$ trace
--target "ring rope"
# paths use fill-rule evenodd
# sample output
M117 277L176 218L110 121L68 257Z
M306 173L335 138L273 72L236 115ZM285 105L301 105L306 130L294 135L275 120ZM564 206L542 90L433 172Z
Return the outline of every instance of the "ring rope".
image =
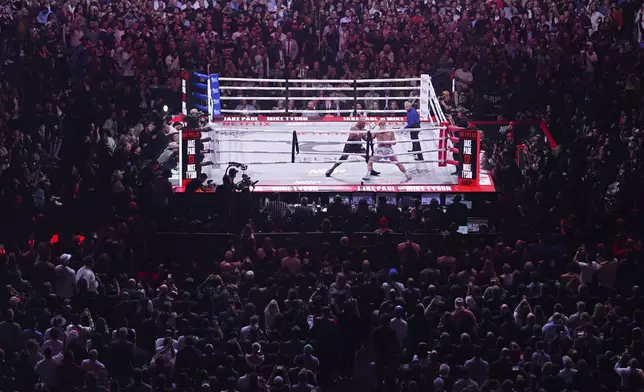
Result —
M253 116L257 114L285 114L287 113L285 109L261 110L235 109L222 109L221 112L224 113L236 113L243 114L247 116ZM314 112L315 113L352 113L356 110L352 109L328 110L321 110L299 109L289 109L290 113ZM387 113L391 113L393 111L386 111ZM405 112L404 110L397 112ZM277 100L284 100L282 99L274 99Z
M299 140L299 143L305 143L303 142L310 143L315 143L324 145L333 144L342 145L349 144L353 145L358 144L364 144L367 142L365 141L329 141L309 140Z
M372 157L381 158L387 158L408 155L415 155L425 153L438 152L442 150L438 149L427 149L427 150L408 152L399 153L386 155L378 154L371 155ZM314 151L302 151L297 155L327 155L325 156L334 155L338 155L336 154L351 156L365 156L365 153L352 153L336 152ZM232 152L230 151L221 151L224 152ZM249 153L253 153L250 150Z
M285 99L285 97L269 97L247 96L221 96L220 98L222 101L227 100L240 100L271 101L276 100ZM340 97L334 96L329 96L323 97L319 96L315 96L299 97L291 96L287 98L293 101L297 101L316 100L321 101L331 99L337 99ZM419 98L412 96L389 96L385 97L363 97L359 100L385 101L383 100L400 100L412 98Z
M428 138L424 139L417 139L401 140L397 140L394 142L399 143L406 143L421 142L436 141L440 141L445 139L443 138ZM387 141L380 142L376 140L374 140L374 145L375 143L377 148L379 144L384 144L382 145L389 144L385 142Z
M376 86L372 87L357 87L356 90L359 91L372 91L370 90L378 91L393 90L391 91L398 90L403 90L401 91L410 90L419 90L422 88L413 86L405 87L389 87Z
M237 153L258 154L291 154L291 151L276 151L256 150L257 151L251 150L219 150L219 154L232 153Z
M254 150L220 150L219 153L222 154L240 153L255 154L291 154L291 151L276 151ZM335 152L313 151L303 151L297 154L300 155L320 155L329 156L334 155L359 156L364 157L366 153L353 153ZM380 158L386 158L409 155L415 155L424 153L428 153L442 151L439 149L427 149L427 150L407 152L393 154L389 154L385 155L377 154L371 155L371 157Z
M343 79L289 79L289 83L312 83L310 84L316 83L320 84L331 83L345 83L349 84L353 83L353 80ZM388 81L390 80L385 80Z
M285 91L286 89L285 87L273 86L255 86L257 87L249 86L221 86L219 89L223 91L226 90L260 90L275 91L273 90L281 91Z
M415 81L419 82L421 78L394 78L392 79L389 78L385 79L362 79L356 80L356 83L381 83L400 82L406 82Z
M221 81L242 82L264 82L281 83L285 83L288 81L285 79L276 79L258 78L260 79L255 78L251 79L247 78L227 77L219 77L218 80Z
M243 114L247 116L253 116L257 114L274 114L279 113L283 114L286 113L286 109L270 110L259 110L237 109L226 109L222 108L221 111L223 113L234 113Z
M350 113L354 112L354 109L350 109L330 110L320 110L300 109L291 109L292 112L301 112L322 113Z
M246 139L224 138L217 138L216 142L256 142L277 143L286 143L291 144L293 140L280 140L258 139Z
M362 113L406 113L407 111L403 109L393 110L380 110L358 109L324 110L296 109L289 109L289 112L294 113L310 112L321 113L352 113L357 110L358 110ZM222 109L221 112L224 113L236 113L248 115L264 114L287 113L285 109L269 110L259 110L237 109Z
M335 91L352 91L355 89L351 87L334 87L330 88L324 87L290 87L289 90L292 91L317 91L323 89L331 89Z
M287 79L253 78L255 79L232 77L219 77L218 81L243 82L258 82L281 83L286 83ZM289 79L288 83L353 83L354 80L346 79ZM391 79L366 79L356 80L355 83L379 83L402 82L413 82L411 81L419 82L421 78L395 78Z
M355 156L359 156L363 157L365 156L365 152L359 153L352 153L336 152L314 151L302 151L296 155L320 155L333 156L338 155Z
M284 98L282 97L266 97L244 96L222 96L219 98L223 101L238 100L244 100L265 101L273 101L278 100Z
M294 162L300 164L319 164L323 163L327 164L336 163L359 163L366 164L364 159L361 160L353 159L344 160L304 161ZM388 164L411 164L434 163L441 163L445 162L449 164L456 164L448 160L425 160L421 161L387 161L377 162L375 163ZM267 161L261 162L242 162L242 164L247 165L255 165L278 164L292 164L292 161Z
M235 129L223 128L211 128L210 131L213 132L232 133L237 132L241 133L248 132L255 132L279 134L292 134L293 131L303 134L347 134L356 133L356 131L348 130L327 131L325 130L293 130L295 129L285 130L269 129L255 130L239 128ZM448 128L444 126L434 126L432 127L412 128L408 128L385 130L377 130L371 131L371 135L385 133L406 133L412 131L434 131ZM423 140L426 141L433 141L442 140L439 138L434 138L431 140ZM450 138L458 141L458 138L454 138Z
M395 110L376 110L364 109L360 111L362 111L366 113L407 113L407 111L403 109ZM407 99L410 98L409 96Z
M395 154L383 155L377 154L371 155L372 157L381 158L386 158L394 156L415 155L425 153L436 152L443 151L440 149L427 149L429 150L416 151L399 153Z
M281 91L285 91L286 87L276 86L221 86L219 90L260 90L269 91L274 90ZM420 87L415 87L411 86L407 87L389 87L375 86L373 87L356 87L355 90L360 91L388 91L386 90L397 91L420 90ZM331 89L335 91L353 91L354 87L324 87L290 87L289 91L318 91Z
M353 130L339 130L335 131L319 130L302 130L288 129L290 130L283 129L279 130L275 129L269 129L255 130L239 128L232 129L228 128L210 128L210 132L232 133L237 132L242 133L255 132L279 134L292 134L293 131L306 135L307 134L346 134L357 133ZM377 130L371 131L371 135L386 133L406 133L412 131L434 131L448 128L445 126L433 126L431 127L409 128L382 130ZM439 138L431 138L433 139L421 140L424 141L435 141L442 140ZM452 137L448 138L443 138L442 139L454 139L457 143L459 138ZM416 141L421 141L420 139Z

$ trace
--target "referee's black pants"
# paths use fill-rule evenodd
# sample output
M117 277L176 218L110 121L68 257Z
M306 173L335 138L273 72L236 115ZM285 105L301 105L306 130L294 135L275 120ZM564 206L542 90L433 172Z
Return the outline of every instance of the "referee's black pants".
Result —
M412 145L412 152L418 151L422 151L420 142L413 142ZM421 131L410 131L410 138L413 140L418 140L419 138L419 132ZM416 154L416 158L419 160L423 160L423 155L421 154ZM412 129L415 128L420 128L420 123L408 127Z

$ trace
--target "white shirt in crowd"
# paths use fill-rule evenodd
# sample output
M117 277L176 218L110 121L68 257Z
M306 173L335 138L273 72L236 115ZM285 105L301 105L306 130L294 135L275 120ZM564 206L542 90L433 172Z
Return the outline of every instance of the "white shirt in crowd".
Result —
M80 369L86 372L92 371L96 373L97 374L101 373L105 368L104 364L103 364L97 360L87 359L86 359L81 362Z
M583 262L578 262L581 271L580 276L581 282L585 284L589 284L593 282L593 278L595 273L599 268L599 264L594 261L589 263Z
M95 275L91 268L86 266L82 266L76 274L76 285L82 279L86 280L88 289L91 291L96 292L98 287L98 283L96 279Z
M115 41L116 43L120 43L123 36L125 35L125 31L121 29L117 28L114 32Z
M63 298L71 298L74 294L75 290L76 278L76 272L71 268L67 266L61 265L55 266L55 272L57 281L56 290L56 296Z
M391 319L390 326L396 334L400 347L403 347L406 337L407 339L408 327L408 323L404 319L397 317Z
M84 32L80 29L75 29L71 32L70 39L70 44L73 48L77 48L81 45L83 36L84 36Z
M591 23L591 29L592 33L596 32L598 29L600 21L603 19L603 15L598 11L594 11L590 17Z
M175 57L174 59L170 53L167 57L166 55L165 61L168 71L178 70L180 69L179 60L179 56Z
M51 347L52 351L52 353L54 356L62 352L62 351L64 344L61 340L55 339L49 339L45 341L44 341L41 347L43 351L48 347Z
M165 341L165 338L157 338L155 342L155 352L157 353L163 350ZM179 343L177 340L173 339L173 346L175 350L179 350Z
M121 55L121 60L120 64L123 74L123 76L134 76L134 73L132 63L132 54L129 53L124 51Z
M45 331L44 338L45 341L51 339L51 332L54 328L55 327L50 327ZM65 326L59 326L58 328L60 332L60 336L61 338L66 340L67 338L67 334L64 328L61 328Z
M461 91L469 89L469 84L473 83L473 76L471 70L465 70L460 68L455 71L455 76L456 78L455 83L457 91Z
M582 53L583 59L585 66L586 72L594 72L595 70L595 65L598 61L598 57L596 53L596 52L583 51Z
M49 387L57 387L57 368L59 367L59 363L53 358L43 359L37 363L34 369L37 376L41 379L43 383Z

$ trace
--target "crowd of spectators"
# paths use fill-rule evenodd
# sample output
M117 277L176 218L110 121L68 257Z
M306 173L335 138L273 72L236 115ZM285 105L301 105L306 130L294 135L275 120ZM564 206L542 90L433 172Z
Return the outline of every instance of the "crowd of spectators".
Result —
M14 0L0 3L0 304L0 391L301 391L352 388L407 391L644 391L644 304L641 241L642 233L644 102L640 84L644 71L644 8L639 1L483 0L448 1L300 0L151 0ZM181 68L241 77L335 78L387 78L416 76L422 73L455 78L455 92L439 90L444 111L545 121L561 146L552 150L535 135L527 167L517 167L511 128L506 139L486 144L500 194L485 211L497 235L462 236L454 230L467 213L458 204L444 212L436 204L403 212L384 203L373 210L362 203L354 213L339 201L322 214L304 204L291 213L277 197L262 213L248 195L223 194L217 209L177 207L165 167L154 162L172 138L173 127L159 111L163 104L178 107ZM165 229L240 233L222 242L185 245L181 236L159 236ZM360 105L394 111L401 102L375 99L389 92L373 91ZM319 232L321 237L279 234L290 230ZM305 102L319 108L328 102Z

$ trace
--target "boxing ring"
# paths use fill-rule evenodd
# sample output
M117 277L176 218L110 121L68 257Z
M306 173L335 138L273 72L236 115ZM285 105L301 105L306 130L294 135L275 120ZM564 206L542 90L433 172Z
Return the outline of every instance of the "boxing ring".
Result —
M244 168L243 173L258 181L254 191L339 192L369 191L382 192L478 192L495 191L490 177L479 169L478 138L463 142L462 135L474 137L473 130L466 134L459 128L451 126L441 108L428 75L417 78L349 80L309 79L262 79L228 78L195 74L207 83L184 81L204 92L184 91L184 115L193 107L208 113L208 124L199 130L203 153L197 160L184 153L182 157L197 165L201 161L200 173L204 173L216 183L220 183L231 161ZM404 102L417 106L421 121L419 128L406 128ZM390 155L378 154L378 135L385 132L396 136ZM346 141L360 120L367 124L360 130L361 140ZM380 109L377 103L383 100L400 102L400 109ZM476 144L473 159L467 157L467 164L463 163L464 151L472 143ZM189 175L179 170L178 187L197 174L194 170ZM378 175L365 177L369 159ZM180 149L184 149L187 142L194 148L194 142L181 136ZM359 145L360 152L342 152L350 145ZM475 178L467 181L468 170L476 173ZM403 174L396 163L402 164L409 176ZM336 163L342 163L330 175L329 170ZM179 167L187 167L181 161Z

